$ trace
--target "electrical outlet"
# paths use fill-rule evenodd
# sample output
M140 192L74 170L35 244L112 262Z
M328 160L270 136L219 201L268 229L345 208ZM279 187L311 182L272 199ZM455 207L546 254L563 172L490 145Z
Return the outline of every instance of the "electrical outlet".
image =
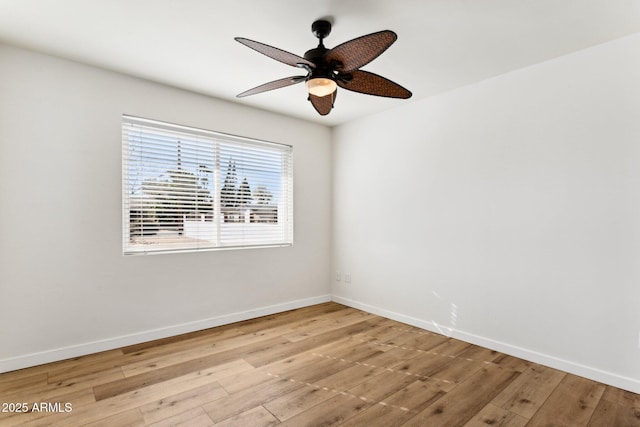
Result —
M340 271L336 271L335 276L335 280L339 282L340 280L341 282L341 275Z
M347 283L351 283L351 274L349 273L345 273L344 276L344 282Z

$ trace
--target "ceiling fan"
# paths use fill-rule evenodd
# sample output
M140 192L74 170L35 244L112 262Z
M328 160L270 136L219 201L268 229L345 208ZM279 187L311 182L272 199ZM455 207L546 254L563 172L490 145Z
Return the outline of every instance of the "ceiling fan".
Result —
M387 30L365 35L341 44L331 49L324 47L323 40L331 33L331 22L324 20L317 20L312 24L311 31L319 40L318 46L306 52L303 57L285 51L259 42L236 36L235 40L258 52L283 63L306 70L308 74L288 77L263 84L239 94L236 97L241 98L303 82L306 82L309 101L320 115L327 115L333 107L337 93L337 86L352 91L377 96L406 99L413 95L410 91L388 79L373 73L359 69L375 59L393 44L398 37L395 32Z

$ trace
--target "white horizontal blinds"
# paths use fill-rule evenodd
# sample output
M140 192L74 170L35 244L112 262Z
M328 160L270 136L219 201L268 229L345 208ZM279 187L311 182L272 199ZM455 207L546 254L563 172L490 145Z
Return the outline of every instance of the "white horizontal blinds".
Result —
M196 234L188 232L185 228L188 222L199 221L214 222L214 208L210 185L214 166L214 141L210 138L164 127L154 126L141 122L130 120L123 123L124 156L125 216L128 216L128 232L125 236L125 251L135 252L140 251L195 249L214 245L214 239L206 229L199 230Z
M230 247L251 247L265 245L286 245L292 243L292 147L125 116L123 120L123 169L124 229L123 244L125 253L210 249Z

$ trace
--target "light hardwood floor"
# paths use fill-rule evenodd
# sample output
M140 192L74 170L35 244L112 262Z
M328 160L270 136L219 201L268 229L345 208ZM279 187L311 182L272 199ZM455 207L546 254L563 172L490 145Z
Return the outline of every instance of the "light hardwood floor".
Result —
M38 402L57 404L71 404L71 412L0 413L0 426L191 426L369 426L598 426L609 427L640 426L640 396L618 389L337 304L328 303L193 333L8 373L0 375L0 402L27 402L30 410Z

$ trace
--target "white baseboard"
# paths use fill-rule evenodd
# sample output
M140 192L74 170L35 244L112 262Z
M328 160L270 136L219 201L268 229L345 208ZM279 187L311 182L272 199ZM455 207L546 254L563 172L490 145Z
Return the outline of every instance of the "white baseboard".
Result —
M90 354L182 334L264 316L313 305L331 301L331 295L322 295L315 297L299 300L228 314L192 322L107 339L89 342L71 346L0 360L0 373L16 370L62 360Z
M596 381L629 391L640 394L640 381L635 379L623 376L534 351L476 335L448 327L443 327L433 322L401 314L347 298L333 295L332 300L338 303L374 314L457 339L529 361Z

